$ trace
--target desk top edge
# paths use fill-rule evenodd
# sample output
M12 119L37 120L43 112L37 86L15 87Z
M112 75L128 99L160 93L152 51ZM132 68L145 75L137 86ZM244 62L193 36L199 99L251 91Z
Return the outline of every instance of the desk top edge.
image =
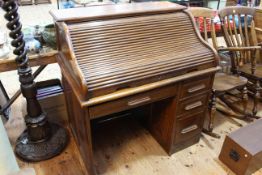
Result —
M143 14L154 13L173 12L186 9L186 7L174 3L168 2L164 1L166 2L146 2L138 3L124 4L120 4L101 6L93 6L81 8L76 8L57 10L51 10L50 13L56 22L72 22L86 20L92 20L102 18L108 18L112 17L140 15Z

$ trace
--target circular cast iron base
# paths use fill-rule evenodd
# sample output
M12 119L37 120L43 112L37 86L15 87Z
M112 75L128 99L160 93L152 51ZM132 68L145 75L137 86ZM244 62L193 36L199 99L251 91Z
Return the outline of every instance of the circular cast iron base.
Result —
M28 134L26 131L21 134L16 143L15 152L18 157L24 160L29 161L39 161L49 159L61 153L66 146L68 142L68 135L66 130L60 126L56 124L52 123L49 123L50 126L52 130L51 136L48 140L40 142L30 142L28 138Z

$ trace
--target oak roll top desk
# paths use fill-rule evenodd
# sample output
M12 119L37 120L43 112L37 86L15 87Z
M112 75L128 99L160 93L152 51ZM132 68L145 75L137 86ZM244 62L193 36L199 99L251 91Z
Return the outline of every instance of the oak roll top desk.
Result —
M217 70L217 54L201 37L194 24L192 16L185 11L186 7L167 2L149 2L147 3L136 3L58 10L50 12L55 21L59 46L57 60L62 70L63 80L69 115L69 121L83 159L89 174L96 174L93 157L91 127L91 121L112 114L150 104L150 112L147 117L148 128L154 137L170 155L182 146L198 142L202 128L209 97L212 87L214 75Z

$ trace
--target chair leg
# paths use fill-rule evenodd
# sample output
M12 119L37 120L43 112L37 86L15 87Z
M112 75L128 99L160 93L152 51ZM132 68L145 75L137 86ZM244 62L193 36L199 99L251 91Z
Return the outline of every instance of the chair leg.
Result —
M213 132L214 125L214 121L216 110L216 96L214 91L212 91L211 99L209 105L209 115L208 113L209 119L208 127L207 129L203 129L203 132L211 136L216 138L220 138L220 135L217 134Z
M245 86L242 91L243 105L243 112L245 119L248 115L247 111L248 99L248 94L247 87Z
M261 89L259 80L257 80L255 85L254 100L254 105L252 111L253 117L255 117L256 119L257 109L258 104L260 97L260 91Z
M221 96L219 97L221 101L227 105L234 113L230 113L222 111L231 117L242 120L249 122L252 122L254 117L253 116L252 114L248 113L247 109L248 101L248 94L247 87L244 87L241 92L242 99L243 109L239 109L235 104L233 104L227 100L224 96ZM240 127L242 127L242 125L240 124L237 125Z

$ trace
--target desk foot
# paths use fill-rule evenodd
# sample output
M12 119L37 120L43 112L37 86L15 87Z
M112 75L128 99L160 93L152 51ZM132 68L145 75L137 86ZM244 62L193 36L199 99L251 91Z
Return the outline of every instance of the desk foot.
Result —
M215 133L211 131L209 131L206 129L201 130L204 131L202 132L210 136L218 139L222 137L220 135Z

